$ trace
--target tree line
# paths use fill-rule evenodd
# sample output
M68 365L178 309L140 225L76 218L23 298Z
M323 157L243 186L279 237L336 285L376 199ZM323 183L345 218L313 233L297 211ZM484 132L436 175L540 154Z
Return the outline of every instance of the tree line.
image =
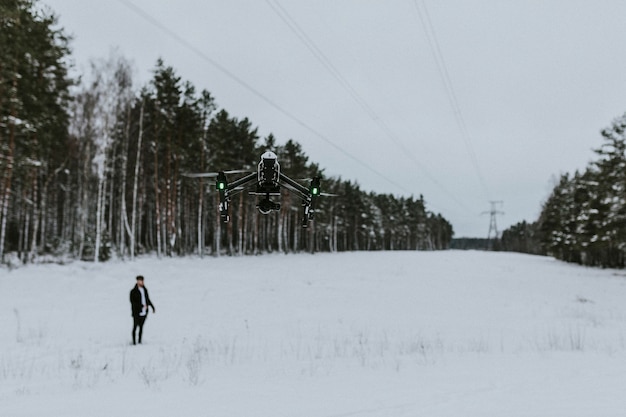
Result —
M5 263L8 252L25 263L46 254L100 261L115 256L134 258L137 254L156 252L160 257L190 254L254 254L270 252L377 250L431 250L448 248L454 231L451 224L440 215L428 211L423 197L401 197L364 191L356 182L325 176L322 167L310 161L300 144L291 138L282 145L271 133L262 139L249 118L238 119L219 106L209 91L199 91L159 59L146 86L135 86L129 61L117 53L91 63L90 71L76 80L69 78L70 41L52 12L40 9L32 0L2 0L0 10L0 255ZM255 198L242 192L231 201L231 223L221 223L218 212L218 196L207 179L187 178L183 173L227 170L237 168L255 169L260 155L267 149L277 153L283 173L293 178L320 176L324 190L338 197L318 199L315 221L306 229L301 228L301 201L287 193L281 195L281 211L263 216L255 209Z
M539 218L533 223L523 222L513 226L503 233L501 240L501 249L554 256L558 259L583 265L618 268L624 268L626 263L626 113L612 121L611 125L601 131L602 145L594 151L596 159L588 164L583 172L568 173L561 175L543 206Z

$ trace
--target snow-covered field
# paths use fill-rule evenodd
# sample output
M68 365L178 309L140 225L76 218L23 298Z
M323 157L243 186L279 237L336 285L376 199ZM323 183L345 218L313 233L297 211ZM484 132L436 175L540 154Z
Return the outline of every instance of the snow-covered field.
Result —
M501 253L449 251L441 252L366 252L306 255L275 255L233 258L144 259L103 264L37 265L12 270L0 269L0 416L206 416L243 417L436 416L465 417L470 416L623 417L626 413L626 272L583 268L540 257ZM138 274L143 274L157 311L146 322L143 345L130 346L132 321L128 296Z

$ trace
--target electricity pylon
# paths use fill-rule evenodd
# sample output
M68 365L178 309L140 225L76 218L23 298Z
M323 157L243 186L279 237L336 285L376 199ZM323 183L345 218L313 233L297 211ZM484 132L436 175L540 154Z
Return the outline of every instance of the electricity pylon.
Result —
M482 214L489 214L490 218L489 229L487 237L487 243L488 249L490 246L492 232L494 240L498 238L498 233L496 217L499 214L503 215L505 213L502 211L497 209L497 205L503 205L503 201L490 201L491 207L490 211L483 212Z

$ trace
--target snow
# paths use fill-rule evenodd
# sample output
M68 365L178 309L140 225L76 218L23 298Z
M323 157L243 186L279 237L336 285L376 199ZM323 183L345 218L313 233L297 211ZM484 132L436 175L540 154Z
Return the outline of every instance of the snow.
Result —
M144 413L152 417L181 415L242 417L437 416L568 416L623 416L626 411L626 272L568 265L549 258L507 253L445 251L441 252L360 252L336 254L273 255L230 258L141 259L97 264L77 262L66 265L34 265L0 270L0 416L126 416ZM146 319L143 345L129 345L132 325L128 295L136 275L142 274L157 311Z

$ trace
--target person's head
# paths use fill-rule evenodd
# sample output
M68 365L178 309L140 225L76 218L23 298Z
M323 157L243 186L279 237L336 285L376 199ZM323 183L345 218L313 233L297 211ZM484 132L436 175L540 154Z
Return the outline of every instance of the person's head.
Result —
M143 287L144 285L144 277L142 275L138 275L136 278L137 284L139 287Z

